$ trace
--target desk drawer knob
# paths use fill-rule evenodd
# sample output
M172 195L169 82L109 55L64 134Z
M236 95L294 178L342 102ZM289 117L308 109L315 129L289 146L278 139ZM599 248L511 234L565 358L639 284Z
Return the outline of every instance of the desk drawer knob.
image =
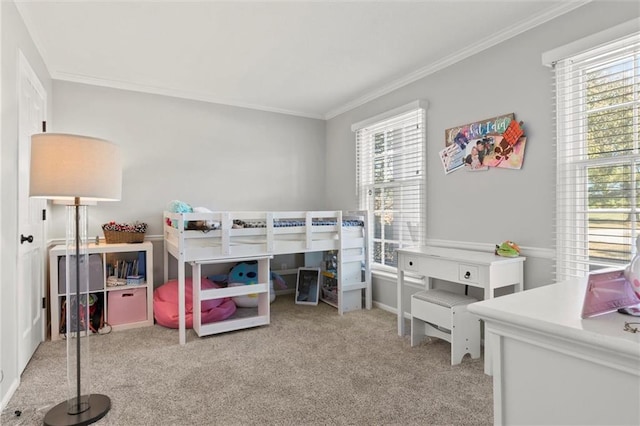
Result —
M413 262L411 261L409 261L409 266L413 266Z
M465 275L464 276L465 279L469 279L471 276L471 275L470 271L466 271Z

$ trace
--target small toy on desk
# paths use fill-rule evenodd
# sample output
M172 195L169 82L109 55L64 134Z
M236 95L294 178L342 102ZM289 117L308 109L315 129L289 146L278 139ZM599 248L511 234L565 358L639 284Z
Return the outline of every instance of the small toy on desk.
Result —
M500 256L507 257L518 257L520 254L520 250L519 246L515 243L508 240L496 246L495 254Z

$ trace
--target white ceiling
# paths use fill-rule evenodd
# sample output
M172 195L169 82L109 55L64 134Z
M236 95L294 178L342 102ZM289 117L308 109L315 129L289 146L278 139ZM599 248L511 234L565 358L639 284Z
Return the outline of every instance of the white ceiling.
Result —
M502 0L498 1L295 1L91 1L19 1L15 2L53 78L57 79L140 91L317 118L329 118L440 69L582 5L587 1Z

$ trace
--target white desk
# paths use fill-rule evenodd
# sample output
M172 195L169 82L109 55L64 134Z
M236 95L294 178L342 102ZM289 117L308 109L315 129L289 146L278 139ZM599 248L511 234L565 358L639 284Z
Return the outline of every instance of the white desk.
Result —
M404 308L404 284L405 274L409 273L426 277L426 289L432 288L431 278L433 278L484 289L484 299L493 298L495 289L513 285L515 293L523 290L523 265L526 257L505 258L491 253L466 250L424 246L397 250L398 256L397 300L398 334L403 337L405 333ZM490 353L486 350L487 344L485 335L485 373L491 374Z
M468 305L469 310L485 321L485 333L492 336L494 399L494 424L516 424L557 425L561 424L640 425L640 333L623 332L624 322L638 322L640 318L620 314L616 312L583 320L580 316L587 279L575 279Z

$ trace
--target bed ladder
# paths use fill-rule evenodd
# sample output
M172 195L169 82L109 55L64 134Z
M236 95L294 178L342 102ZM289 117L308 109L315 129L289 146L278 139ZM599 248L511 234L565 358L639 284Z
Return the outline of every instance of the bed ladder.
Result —
M344 245L345 239L342 234L344 227L340 225L339 232L340 249L338 253L338 306L339 314L362 308L362 289L365 292L364 303L366 309L371 309L372 305L370 258L371 252L370 248L369 227L370 219L368 211L351 211L339 216L340 224L344 218L345 220L355 216L364 222L363 237L363 244L357 247L348 247Z

